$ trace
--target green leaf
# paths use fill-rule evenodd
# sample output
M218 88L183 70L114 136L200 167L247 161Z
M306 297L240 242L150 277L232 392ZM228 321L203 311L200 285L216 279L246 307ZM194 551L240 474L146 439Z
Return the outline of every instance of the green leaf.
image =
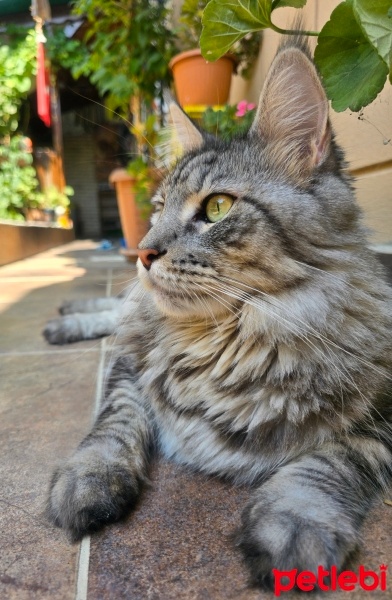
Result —
M203 28L200 40L200 45L202 53L205 59L209 61L216 60L225 54L231 47L236 42L249 33L261 30L271 26L271 0L211 0L207 5L204 11L202 20Z
M279 0L278 2L274 3L273 4L273 9L281 8L286 7L303 8L306 4L307 0Z
M388 66L391 73L392 71L392 19L388 12L391 11L391 0L354 0L353 6L356 19L370 43L375 47L381 57Z
M358 111L374 100L383 87L388 73L388 68L374 47L370 43L355 19L351 0L347 0L337 6L331 15L330 19L324 26L318 38L318 44L315 51L315 60L321 74L325 89L335 111L340 112L348 108L354 111Z

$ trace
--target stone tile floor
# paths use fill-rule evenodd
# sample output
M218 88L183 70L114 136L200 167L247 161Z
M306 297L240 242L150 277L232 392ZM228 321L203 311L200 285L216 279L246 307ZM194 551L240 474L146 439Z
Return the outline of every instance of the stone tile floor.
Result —
M46 522L44 510L48 481L54 466L71 451L89 428L101 388L104 362L109 348L108 340L84 342L63 347L51 347L42 339L41 332L46 321L56 315L56 307L65 299L94 297L119 292L135 274L133 266L125 263L114 253L98 252L94 243L84 241L70 244L0 269L0 474L0 600L179 600L271 600L273 595L248 588L246 573L230 537L238 523L248 492L160 461L152 470L152 485L144 494L143 500L129 519L75 545L69 543L62 532ZM364 527L364 548L358 560L368 568L378 569L381 563L392 564L392 507L380 501L373 509ZM357 599L392 598L392 575L386 593L354 591L350 596ZM347 591L326 596L342 600L348 597ZM280 597L295 598L296 594L287 593ZM316 593L313 598L324 597Z

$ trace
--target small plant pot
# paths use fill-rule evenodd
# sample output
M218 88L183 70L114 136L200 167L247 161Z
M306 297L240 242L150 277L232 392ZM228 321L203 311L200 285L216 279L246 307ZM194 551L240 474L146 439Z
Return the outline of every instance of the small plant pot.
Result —
M136 202L135 183L135 179L127 173L125 169L118 168L114 170L109 177L109 182L115 186L122 230L127 247L123 253L129 258L137 257L137 246L147 232L149 224L149 220L142 217L138 206Z
M175 89L178 102L183 108L196 105L205 105L210 106L226 104L229 96L232 76L236 63L236 59L230 55L226 55L214 62L207 62L203 57L199 49L195 49L183 52L173 57L169 64L173 74Z

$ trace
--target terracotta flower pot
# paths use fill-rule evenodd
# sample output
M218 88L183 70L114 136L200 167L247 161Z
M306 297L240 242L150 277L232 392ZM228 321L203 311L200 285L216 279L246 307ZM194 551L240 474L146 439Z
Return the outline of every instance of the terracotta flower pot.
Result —
M199 49L195 49L183 52L173 57L169 64L173 74L175 89L178 102L183 107L195 105L205 105L209 106L226 104L229 96L232 76L237 59L230 55L226 55L214 62L207 62L203 57Z
M120 215L122 230L127 247L125 253L128 257L137 256L137 246L147 232L149 224L148 220L142 218L137 204L135 198L135 188L134 190L135 179L129 175L125 169L118 168L114 170L109 177L109 182L115 186L119 211Z

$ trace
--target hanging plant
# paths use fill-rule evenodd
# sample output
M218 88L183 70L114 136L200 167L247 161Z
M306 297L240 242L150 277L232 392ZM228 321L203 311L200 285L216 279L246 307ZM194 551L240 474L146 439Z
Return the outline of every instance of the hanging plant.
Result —
M168 64L173 52L173 34L168 25L168 10L165 1L153 0L131 0L127 2L118 2L114 0L76 0L73 7L74 14L82 15L87 19L88 27L84 39L87 49L85 56L72 70L74 76L86 75L97 88L101 96L106 96L108 107L124 113L128 111L130 97L137 96L150 101L156 96L159 84L167 85L170 79Z
M392 13L391 0L345 0L334 9L329 20L319 32L305 31L300 33L318 37L318 42L315 52L315 61L321 75L323 83L334 110L339 112L349 108L354 111L358 111L372 102L383 88L388 78L392 84ZM281 29L274 24L273 14L275 10L284 7L302 8L308 0L260 0L244 3L240 0L210 0L203 13L203 29L200 40L201 49L204 57L210 61L216 60L246 36L253 32L270 29L282 34L296 34L296 31Z

